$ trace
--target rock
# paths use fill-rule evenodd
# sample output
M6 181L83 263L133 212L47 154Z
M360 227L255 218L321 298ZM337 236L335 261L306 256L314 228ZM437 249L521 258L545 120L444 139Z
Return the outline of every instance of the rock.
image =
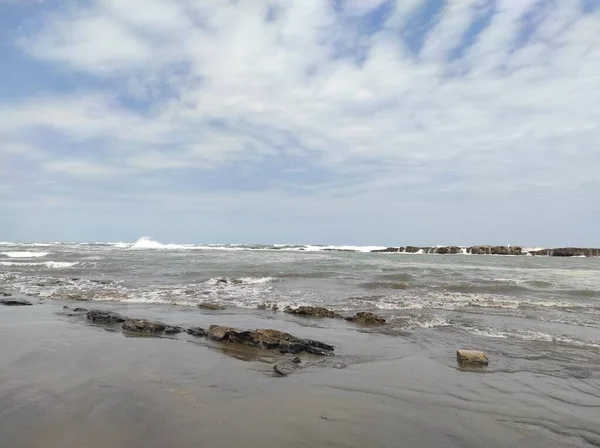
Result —
M146 320L147 319L127 319L123 325L123 330L132 332L151 333L161 333L165 330L166 326L165 324L159 322Z
M297 354L303 352L305 349L305 345L298 342L294 342L282 340L279 344L278 349L281 353L288 354Z
M87 319L91 320L95 322L110 324L119 323L125 322L126 318L117 313L111 311L97 310L92 310L87 312Z
M293 373L298 369L298 365L292 361L284 360L277 363L273 366L273 370L276 376L285 376L289 375Z
M487 356L483 351L470 350L459 349L457 352L457 362L461 365L475 365L484 366L488 365L489 361Z
M318 317L324 317L331 318L340 317L339 315L328 309L321 307L301 306L295 309L289 308L285 308L284 312L290 314L303 316Z
M32 303L26 300L18 299L0 299L0 304L6 306L28 306L32 305Z
M290 334L275 330L261 329L250 331L239 331L232 329L228 335L228 341L233 342L240 343L254 347L264 349L276 349L280 346L280 341L286 341L293 338Z
M550 249L540 249L542 250L532 251L528 253L535 256L548 256L550 255L552 250Z
M457 246L444 246L440 247L434 248L433 253L438 254L457 254L462 252L461 248Z
M75 312L86 312L89 311L85 308L78 307L73 310Z
M71 310L70 309L69 307L65 305L64 307L63 305L63 309L67 310Z
M371 250L372 253L397 253L404 252L405 247L388 247L384 249L379 249Z
M258 305L257 304L257 309L261 310L265 310L276 311L280 308L278 306L276 303L266 302L267 303L262 303Z
M0 296L4 297L8 297L12 296L12 294L7 292L2 291L1 293L0 291Z
M207 331L205 329L198 327L190 327L192 328L188 328L186 332L191 335L197 337L203 337L207 335Z
M405 248L405 252L408 253L416 253L422 250L425 251L426 248L416 247L412 246L408 246Z
M115 283L111 280L103 280L91 279L90 282L93 283L104 285L109 285L113 283Z
M577 248L570 247L566 248L556 248L551 250L550 255L557 257L571 257L578 256L595 257L600 256L600 249L586 248Z
M226 309L226 307L218 304L212 303L201 303L196 306L199 308L207 310L214 310L212 311L222 310Z
M232 327L223 326L215 325L211 325L207 334L209 338L213 340L218 341L228 340L229 332L233 330L239 332L240 330L235 329Z
M166 325L164 331L165 334L177 334L182 332L183 330L181 327L177 326Z
M227 278L217 278L216 281L217 284L227 284L229 282Z
M293 363L297 364L301 364L301 360L300 357L297 356L291 359L292 364Z
M319 341L307 339L300 339L294 338L295 340L304 345L310 347L322 349L328 351L334 351L334 346L329 345Z
M356 316L344 318L348 321L354 322L358 324L365 325L381 325L386 323L385 319L372 313L368 312L360 312L355 315Z

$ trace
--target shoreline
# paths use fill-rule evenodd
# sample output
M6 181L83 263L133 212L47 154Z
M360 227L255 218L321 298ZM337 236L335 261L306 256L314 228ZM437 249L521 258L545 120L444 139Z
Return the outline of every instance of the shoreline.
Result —
M27 307L0 307L0 399L4 405L0 415L0 446L92 448L125 445L155 448L209 446L236 447L288 446L395 447L400 439L405 447L438 446L454 447L505 446L583 447L600 444L600 435L596 423L600 415L596 400L600 391L593 380L536 372L526 361L516 358L502 361L502 347L492 351L490 368L476 373L458 370L454 351L425 344L421 339L358 331L340 331L348 325L335 319L278 318L267 313L221 313L156 306L93 304L138 318L156 319L176 325L204 325L208 322L251 328L268 327L335 344L336 354L282 379L272 375L270 352L251 350L253 356L244 356L244 352L227 350L230 344L198 342L187 337L133 337L62 314L63 301ZM518 368L506 369L516 362Z

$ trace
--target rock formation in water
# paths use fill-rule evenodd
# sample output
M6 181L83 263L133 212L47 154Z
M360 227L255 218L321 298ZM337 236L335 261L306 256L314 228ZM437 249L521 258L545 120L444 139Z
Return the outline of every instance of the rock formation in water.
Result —
M600 249L596 248L574 248L570 247L566 248L545 249L526 251L520 246L501 246L479 245L470 247L448 246L426 247L409 246L403 247L388 247L384 249L380 249L372 250L373 253L394 253L427 254L460 254L483 255L524 255L545 256L568 257L596 257L600 256Z
M321 307L304 306L300 306L294 309L290 307L286 307L284 311L286 313L295 315L315 317L324 317L331 318L342 317L331 310Z
M32 303L26 300L18 299L0 299L0 304L6 306L28 306L32 305Z
M385 319L372 313L368 312L359 312L354 316L350 317L346 317L345 320L357 323L363 325L381 325L386 323Z

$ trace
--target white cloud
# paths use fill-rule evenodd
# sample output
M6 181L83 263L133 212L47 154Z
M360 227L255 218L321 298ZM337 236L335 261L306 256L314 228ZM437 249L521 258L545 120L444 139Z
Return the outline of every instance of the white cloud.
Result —
M398 1L382 30L370 37L338 15L329 2L316 0L278 4L274 21L266 21L269 2L247 1L96 0L89 6L52 13L44 27L21 41L22 48L35 58L56 63L65 72L97 77L115 87L114 93L92 91L73 94L50 94L0 106L0 132L26 141L31 129L51 129L72 143L101 139L111 155L94 169L91 158L77 159L77 154L60 155L46 169L80 175L113 169L118 174L191 168L211 169L228 164L249 164L291 155L335 178L337 187L309 180L321 194L340 190L390 194L413 186L477 193L549 188L548 179L556 184L597 182L597 166L584 160L600 137L600 93L597 88L600 59L591 56L600 52L600 15L584 15L574 2L553 2L524 46L519 41L524 15L538 4L532 1L501 0L488 26L477 36L460 61L449 61L450 52L461 42L477 14L478 2L450 2L427 37L418 58L401 38L413 13L423 7L424 1ZM354 55L338 54L348 35L356 35L367 48L364 62L356 63ZM374 10L382 1L351 1L345 3L344 14L356 17ZM562 164L576 179L554 179L548 158ZM150 107L132 107L130 99L148 100Z

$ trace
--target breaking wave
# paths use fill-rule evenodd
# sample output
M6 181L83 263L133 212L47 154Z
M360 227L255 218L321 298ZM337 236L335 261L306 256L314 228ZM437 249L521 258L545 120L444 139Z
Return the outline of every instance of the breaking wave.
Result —
M34 258L43 257L49 255L49 252L38 252L18 251L15 251L11 252L2 252L1 254L9 258Z

